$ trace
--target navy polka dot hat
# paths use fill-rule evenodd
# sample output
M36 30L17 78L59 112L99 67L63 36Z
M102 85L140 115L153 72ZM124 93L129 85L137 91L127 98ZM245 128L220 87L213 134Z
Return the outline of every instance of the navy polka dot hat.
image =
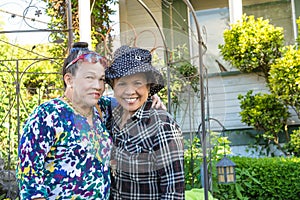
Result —
M164 80L162 75L157 69L153 67L151 63L152 57L150 51L144 49L126 46L122 46L115 51L113 60L110 67L107 68L105 73L106 75L106 82L113 88L113 79L131 75L138 73L147 73L148 82L150 85L150 95L153 95L161 90L164 86Z

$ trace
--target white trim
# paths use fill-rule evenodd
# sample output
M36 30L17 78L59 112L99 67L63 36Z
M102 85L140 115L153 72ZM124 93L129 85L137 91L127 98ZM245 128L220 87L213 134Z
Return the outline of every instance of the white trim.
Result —
M239 20L241 19L243 13L242 6L242 0L228 0L229 2L229 9L230 19L230 23L235 23Z
M79 21L79 25L80 41L85 42L87 42L89 46L90 49L91 47L91 18L90 4L90 0L78 0L78 7Z

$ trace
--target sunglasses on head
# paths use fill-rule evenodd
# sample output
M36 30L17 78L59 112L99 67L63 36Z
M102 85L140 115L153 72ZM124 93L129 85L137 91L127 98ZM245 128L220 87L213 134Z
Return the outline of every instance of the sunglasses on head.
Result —
M94 52L89 52L91 53L85 53L80 55L70 62L65 68L66 71L70 66L74 64L80 60L82 60L84 62L95 63L100 62L104 67L105 69L107 66L107 61L105 57L98 54Z

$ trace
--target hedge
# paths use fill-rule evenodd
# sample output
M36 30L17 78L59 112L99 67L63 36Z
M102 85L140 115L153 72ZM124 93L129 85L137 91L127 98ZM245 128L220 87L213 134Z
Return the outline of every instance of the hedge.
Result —
M238 199L275 200L291 200L300 199L300 158L290 158L276 157L260 158L238 157L229 157L236 165L236 183L227 185L223 184L218 184L216 188L213 189L213 197L221 200Z

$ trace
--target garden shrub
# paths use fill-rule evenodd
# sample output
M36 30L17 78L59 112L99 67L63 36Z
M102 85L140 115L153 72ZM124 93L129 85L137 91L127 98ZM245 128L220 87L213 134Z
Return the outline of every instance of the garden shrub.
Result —
M291 107L296 113L300 120L300 86L299 88L300 80L300 50L292 46L288 46L282 50L283 55L280 59L278 58L275 63L271 65L271 68L269 72L270 76L269 77L269 86L271 91L277 98L281 100L287 105Z
M22 131L22 127L24 122L35 107L51 98L59 96L62 92L62 84L60 72L53 67L55 62L62 64L63 59L59 58L55 59L39 58L28 58L33 56L26 51L18 49L12 48L8 45L4 45L0 51L3 55L9 53L14 52L14 55L11 60L2 60L0 63L0 89L0 100L1 104L0 109L0 157L5 161L5 170L15 169L17 160L18 138ZM47 46L36 47L36 51L44 52L45 57L48 56L47 50L51 48L51 45Z
M241 112L239 113L241 117L241 121L249 126L252 126L255 130L259 131L263 131L263 133L256 136L262 138L268 143L266 144L274 143L277 147L279 149L284 153L285 153L280 144L279 137L279 133L284 131L287 124L287 120L290 115L287 108L283 102L277 99L275 95L271 94L264 94L260 93L254 94L252 90L249 90L246 95L239 95L238 98L240 100L240 104ZM288 142L288 136L287 139Z
M257 158L235 157L229 158L237 164L236 171L236 183L227 185L221 184L218 185L218 190L214 189L213 196L219 200L238 199L248 200L252 199L261 200L291 200L300 199L300 158L287 158L279 157Z
M284 144L284 149L288 152L293 156L295 156L300 157L300 128L296 130L293 130L291 134L290 135L290 140L289 142Z
M280 49L284 46L284 31L282 27L275 27L274 25L270 24L268 19L258 18L256 19L253 15L249 16L243 14L242 19L235 23L230 25L230 29L226 29L223 34L224 40L224 44L220 44L219 48L224 59L225 60L231 63L231 64L242 72L254 72L258 71L262 72L268 82L267 78L269 75L270 65L274 63L275 59L281 57Z
M202 149L199 137L194 137L191 145L186 139L185 144L187 148L185 151L184 165L185 167L185 190L189 190L193 188L201 188L203 187L202 183L201 170L203 158ZM231 144L227 137L222 136L217 132L210 132L211 144L211 148L208 147L207 151L210 156L212 156L207 158L209 169L215 168L216 162L223 158L224 153L229 154L231 153L229 144ZM208 170L208 174L212 174L212 178L216 178L216 170ZM217 182L212 181L214 185Z

